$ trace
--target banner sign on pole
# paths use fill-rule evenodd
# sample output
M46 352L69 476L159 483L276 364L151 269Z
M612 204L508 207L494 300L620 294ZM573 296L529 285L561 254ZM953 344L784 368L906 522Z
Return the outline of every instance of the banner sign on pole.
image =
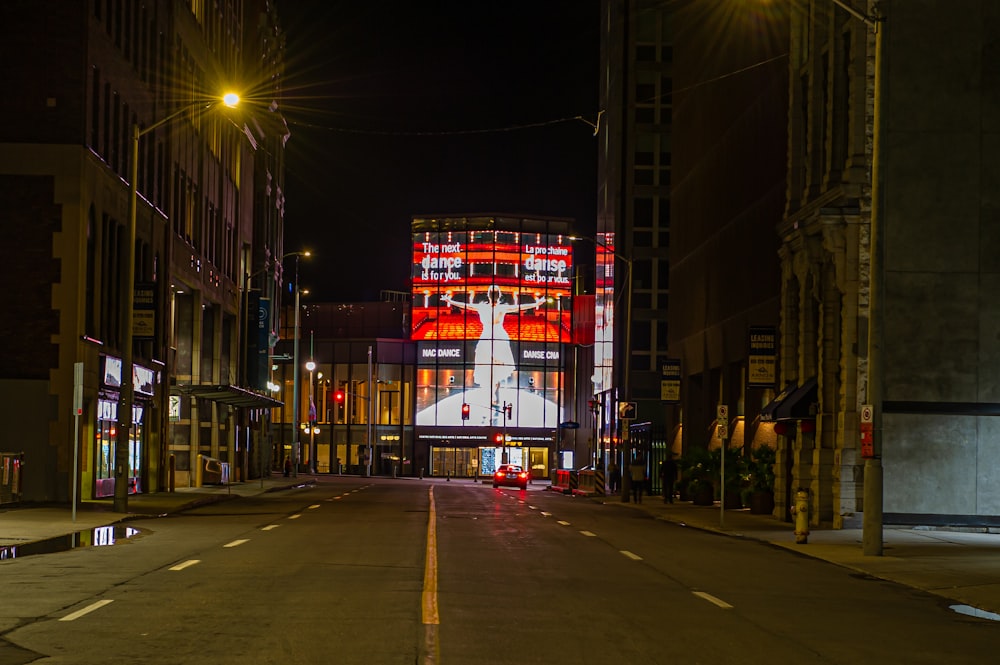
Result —
M748 388L773 388L776 382L777 330L774 326L752 326L749 331L748 378Z
M680 403L681 371L681 363L680 359L667 359L662 362L661 379L661 401L676 403Z

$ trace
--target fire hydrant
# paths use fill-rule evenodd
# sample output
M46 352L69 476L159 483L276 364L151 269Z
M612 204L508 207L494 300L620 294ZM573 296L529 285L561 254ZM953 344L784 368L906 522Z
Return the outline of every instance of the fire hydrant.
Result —
M796 492L795 505L789 509L791 513L795 518L795 542L799 544L805 544L808 542L809 528L809 492L806 488L801 488Z

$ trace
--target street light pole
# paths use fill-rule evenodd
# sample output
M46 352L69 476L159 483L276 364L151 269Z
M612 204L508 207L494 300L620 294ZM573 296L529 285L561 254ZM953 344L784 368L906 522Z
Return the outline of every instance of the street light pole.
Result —
M292 402L293 418L292 443L292 460L293 476L297 478L298 464L299 436L299 368L300 308L300 291L298 277L299 256L297 252L295 258L294 309L293 354L293 398Z
M368 379L367 430L367 450L366 475L372 477L372 468L374 425L373 421L375 412L374 397L373 347L369 344L368 351Z
M312 350L311 348L310 361L306 363L306 368L309 372L309 395L308 418L308 427L310 436L309 463L310 473L316 474L315 449L315 432L314 395L314 372L316 368L316 364L312 358Z
M879 556L883 555L883 470L881 458L882 451L883 331L884 258L882 225L884 215L881 188L883 179L882 166L882 114L883 38L885 17L875 7L872 15L866 15L841 0L830 0L869 27L874 33L874 52L872 138L869 289L867 356L868 361L867 400L873 408L873 455L865 459L863 497L862 544L864 555Z
M122 370L114 460L114 476L115 480L113 506L115 512L125 513L128 509L128 469L130 461L131 433L133 422L134 389L133 372L133 318L135 279L135 251L137 220L137 186L140 138L145 135L200 106L207 110L215 106L219 101L199 101L184 106L173 113L141 130L137 122L132 125L131 155L129 181L128 226L124 266L125 274L122 278L123 296L120 307L119 321L121 338ZM238 105L239 97L233 93L227 93L220 101L230 108Z

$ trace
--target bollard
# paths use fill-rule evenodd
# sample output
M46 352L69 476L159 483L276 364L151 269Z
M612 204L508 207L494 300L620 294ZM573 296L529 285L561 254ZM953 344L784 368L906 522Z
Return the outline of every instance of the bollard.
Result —
M809 493L807 488L801 488L796 492L795 505L789 509L791 513L795 518L795 542L799 544L805 544L808 542L809 528Z

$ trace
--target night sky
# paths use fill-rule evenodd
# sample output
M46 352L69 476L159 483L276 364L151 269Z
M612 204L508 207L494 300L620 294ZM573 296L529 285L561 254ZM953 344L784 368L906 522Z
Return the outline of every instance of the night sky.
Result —
M494 212L575 218L578 232L592 234L595 225L597 140L590 125L597 116L599 61L599 0L515 0L503 2L384 0L374 2L279 0L278 11L287 34L284 112L292 132L287 155L285 252L309 248L317 257L300 262L301 283L317 302L375 300L381 290L407 290L409 275L409 222L413 215Z

